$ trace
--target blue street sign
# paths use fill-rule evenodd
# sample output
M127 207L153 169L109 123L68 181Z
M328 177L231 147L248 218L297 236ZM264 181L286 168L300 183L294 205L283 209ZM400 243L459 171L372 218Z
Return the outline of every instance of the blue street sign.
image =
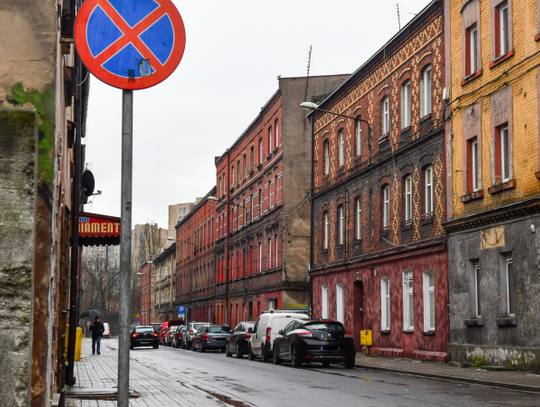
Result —
M178 306L178 313L179 315L184 314L185 314L185 306Z

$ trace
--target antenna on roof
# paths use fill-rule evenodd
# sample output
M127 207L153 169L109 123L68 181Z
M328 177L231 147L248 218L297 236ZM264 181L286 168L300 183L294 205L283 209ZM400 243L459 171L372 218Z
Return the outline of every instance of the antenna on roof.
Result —
M401 30L400 16L399 3L396 3L397 13L398 26L398 30Z
M306 84L305 97L302 99L307 102L308 92L309 78L311 61L312 49L312 45L310 45L310 47L308 56L307 75L306 80Z

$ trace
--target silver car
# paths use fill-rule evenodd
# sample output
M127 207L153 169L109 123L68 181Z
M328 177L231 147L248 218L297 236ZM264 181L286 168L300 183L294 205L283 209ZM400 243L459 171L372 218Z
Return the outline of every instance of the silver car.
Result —
M192 346L192 339L199 329L210 324L209 322L193 322L189 323L183 335L182 340L182 345L183 349L190 349Z

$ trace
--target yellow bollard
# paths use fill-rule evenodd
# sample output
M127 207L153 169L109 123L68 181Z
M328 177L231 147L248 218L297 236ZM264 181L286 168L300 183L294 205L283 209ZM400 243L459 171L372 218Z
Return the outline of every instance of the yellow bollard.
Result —
M80 361L82 350L82 328L78 327L80 328L76 328L75 353L74 356L74 361ZM66 325L65 347L65 351L66 359L67 359L68 348L69 334L69 325Z

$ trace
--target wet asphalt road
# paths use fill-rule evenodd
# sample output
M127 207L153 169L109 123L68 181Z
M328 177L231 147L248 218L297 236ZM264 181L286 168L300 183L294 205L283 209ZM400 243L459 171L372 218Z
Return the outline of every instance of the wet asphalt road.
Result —
M287 364L279 366L255 360L227 358L224 353L214 352L202 353L162 346L157 350L146 348L137 348L131 352L132 363L139 363L163 373L163 380L175 380L181 393L182 383L190 383L215 396L225 399L230 398L243 402L245 406L269 407L278 406L323 406L327 407L342 406L409 406L413 407L432 406L540 406L540 394L525 393L472 384L466 384L356 368L350 371L338 365L327 369L315 364L296 369ZM236 403L238 407L243 403Z

